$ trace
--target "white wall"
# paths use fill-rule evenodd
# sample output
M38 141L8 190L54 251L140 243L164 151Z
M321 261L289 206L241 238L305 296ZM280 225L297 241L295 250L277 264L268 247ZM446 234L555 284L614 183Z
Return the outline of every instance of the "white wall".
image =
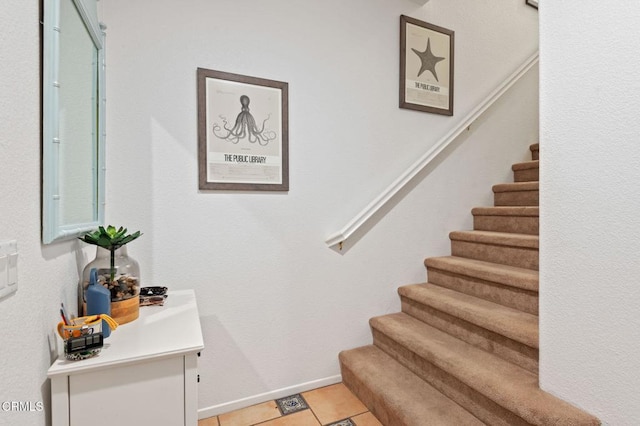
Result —
M640 196L637 189L640 176L640 155L638 135L640 131L640 58L637 53L637 41L639 37L640 5L634 2L582 2L575 1L543 2L541 13L541 223L541 385L544 389L587 409L609 425L636 425L640 416L640 362L639 267Z
M60 302L65 302L71 311L75 310L77 285L79 270L87 259L87 254L79 250L79 242L68 242L46 246L41 246L40 187L40 97L38 2L25 2L21 0L0 1L0 12L3 27L0 33L0 48L2 59L0 63L0 177L0 239L15 239L18 243L18 292L0 300L0 345L2 357L0 364L0 403L15 401L30 403L36 411L22 412L7 412L0 407L0 425L43 425L48 417L50 388L46 375L56 349L55 325L60 321L59 312ZM45 411L37 411L37 402L45 403Z
M423 9L408 1L297 2L195 1L190 2L110 0L103 3L108 27L109 92L108 145L108 219L147 233L129 249L140 260L147 282L197 290L207 348L201 359L200 407L206 408L316 380L336 380L338 351L370 342L367 318L398 309L397 285L424 280L423 257L448 253L447 231L471 227L470 207L491 202L490 184L510 179L509 163L526 158L526 145L536 139L535 112L537 104L530 96L538 90L535 71L460 140L465 143L451 154L346 254L340 255L324 247L324 239L343 225L497 83L536 49L536 12L509 0L474 2L431 0ZM55 350L54 328L60 300L74 309L78 272L92 255L74 242L40 245L40 107L38 2L7 0L0 3L3 29L0 33L0 183L0 238L19 240L19 292L0 301L0 401L45 402L45 412L15 413L0 411L0 425L47 425L49 385L45 375ZM198 193L196 161L195 70L198 66L288 81L290 85L291 127L291 191L287 194L253 193ZM402 12L456 30L456 117L441 117L397 109L397 51L398 17Z
M371 342L367 318L399 309L396 286L425 280L424 257L449 253L447 232L471 227L470 207L491 203L491 184L511 180L510 163L527 158L527 144L537 141L537 71L533 71L493 113L495 118L473 127L463 147L452 152L435 172L429 175L344 256L325 247L324 238L338 230L500 82L537 49L537 13L522 2L496 1L433 0L421 8L409 1L367 0L288 1L192 0L188 2L110 0L103 5L107 25L108 165L107 221L146 233L129 250L140 261L144 284L196 289L206 346L200 361L200 405L205 415L235 407L234 401L253 402L339 379L338 351ZM196 67L219 70L289 82L291 190L287 193L199 192L197 182ZM451 118L397 109L399 14L407 14L456 31L456 116Z

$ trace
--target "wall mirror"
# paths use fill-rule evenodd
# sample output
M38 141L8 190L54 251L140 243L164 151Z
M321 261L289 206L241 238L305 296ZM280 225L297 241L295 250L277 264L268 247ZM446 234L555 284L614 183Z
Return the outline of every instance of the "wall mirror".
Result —
M43 0L42 62L42 241L46 244L75 237L104 224L105 161L104 32L98 21L96 0Z

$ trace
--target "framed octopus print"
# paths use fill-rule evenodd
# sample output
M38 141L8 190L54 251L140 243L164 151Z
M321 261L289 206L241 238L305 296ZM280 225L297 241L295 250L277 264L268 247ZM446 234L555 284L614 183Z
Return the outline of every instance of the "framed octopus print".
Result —
M288 83L206 69L198 68L197 73L198 117L198 152L199 190L205 190L289 191L288 156Z
M453 115L454 84L454 32L450 30L402 15L400 19L400 108L409 109L451 116Z

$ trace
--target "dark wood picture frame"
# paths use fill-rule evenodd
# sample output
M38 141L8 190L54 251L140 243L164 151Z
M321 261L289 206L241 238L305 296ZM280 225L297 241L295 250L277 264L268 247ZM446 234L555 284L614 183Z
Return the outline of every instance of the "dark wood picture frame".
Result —
M201 68L197 68L198 124L198 167L199 190L289 191L288 119L288 83L260 78Z
M539 1L537 0L525 0L526 4L537 9L538 9L538 5Z
M450 116L453 116L454 86L454 31L406 16L400 15L400 75L399 106L402 108Z

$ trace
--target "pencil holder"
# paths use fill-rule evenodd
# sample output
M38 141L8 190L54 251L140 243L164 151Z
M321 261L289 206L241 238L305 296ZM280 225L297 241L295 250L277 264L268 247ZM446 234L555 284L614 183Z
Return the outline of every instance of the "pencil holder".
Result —
M57 331L63 340L65 357L70 360L79 360L89 358L96 355L100 352L103 345L103 321L112 330L117 328L118 324L110 317L106 315L92 315L73 319L69 325L61 321L57 326Z

